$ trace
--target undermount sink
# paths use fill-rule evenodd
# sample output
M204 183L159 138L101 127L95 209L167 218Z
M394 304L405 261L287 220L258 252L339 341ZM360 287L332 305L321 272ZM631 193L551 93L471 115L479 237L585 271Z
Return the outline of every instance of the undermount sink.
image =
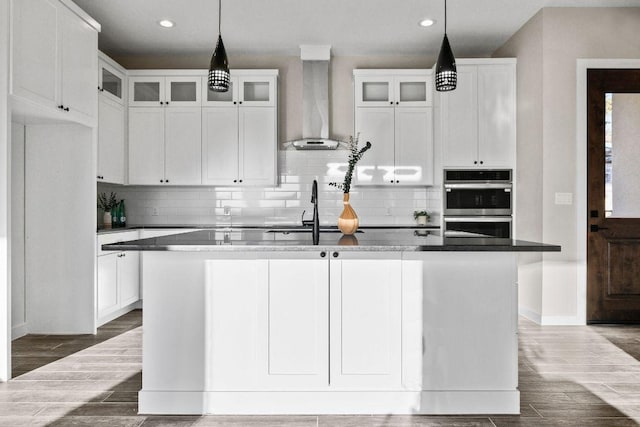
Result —
M271 229L264 231L267 233L281 233L285 234L296 233L312 233L312 228L300 229L291 229L283 228L281 229ZM320 232L323 233L329 232L330 233L342 233L338 228L320 228ZM363 230L357 230L356 233L363 233Z

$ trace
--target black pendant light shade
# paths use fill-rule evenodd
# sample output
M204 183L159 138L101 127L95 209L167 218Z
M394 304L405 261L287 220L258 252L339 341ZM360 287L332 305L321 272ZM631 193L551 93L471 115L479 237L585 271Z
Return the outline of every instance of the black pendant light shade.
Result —
M446 25L447 21L446 16L446 0L445 1L445 32L441 48L436 65L435 82L436 90L440 92L455 90L457 84L457 72L455 60L446 32Z
M211 59L208 77L208 86L212 91L221 92L226 92L229 90L230 78L230 74L228 66L228 61L225 48L220 34L219 36L216 47Z
M226 92L229 90L230 76L226 51L222 40L220 31L221 19L221 0L219 0L219 35L215 49L210 62L210 66L208 76L208 86L210 90L217 92Z

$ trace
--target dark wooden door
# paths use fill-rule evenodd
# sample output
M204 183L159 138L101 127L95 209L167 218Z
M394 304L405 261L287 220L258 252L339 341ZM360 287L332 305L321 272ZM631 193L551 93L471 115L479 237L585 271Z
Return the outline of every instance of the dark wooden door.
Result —
M590 69L587 73L588 82L587 91L588 186L587 273L587 322L592 323L640 323L640 70L616 69Z

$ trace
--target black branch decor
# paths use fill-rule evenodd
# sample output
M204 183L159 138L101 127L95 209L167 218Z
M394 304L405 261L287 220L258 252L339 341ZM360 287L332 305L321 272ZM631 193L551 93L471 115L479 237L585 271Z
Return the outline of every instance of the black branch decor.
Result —
M362 148L358 149L359 135L359 132L354 139L351 135L347 143L350 151L347 171L343 183L330 182L329 185L337 188L341 190L345 193L349 193L351 185L353 172L358 161L363 157L364 153L372 147L372 145L368 140Z

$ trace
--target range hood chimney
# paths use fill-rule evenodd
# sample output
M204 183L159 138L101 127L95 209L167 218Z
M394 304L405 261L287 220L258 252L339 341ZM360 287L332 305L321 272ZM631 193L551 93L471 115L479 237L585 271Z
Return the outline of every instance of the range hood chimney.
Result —
M336 149L340 141L329 140L329 72L330 46L301 45L301 59L303 63L303 122L302 139L291 143L297 149Z

